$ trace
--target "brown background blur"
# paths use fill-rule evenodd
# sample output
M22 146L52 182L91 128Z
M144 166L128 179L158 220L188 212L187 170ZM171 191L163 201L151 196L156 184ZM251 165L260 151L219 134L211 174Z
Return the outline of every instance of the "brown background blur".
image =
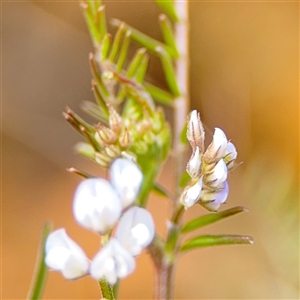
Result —
M251 211L211 226L201 231L207 233L236 233L252 235L255 240L255 246L237 246L212 248L191 252L180 259L176 276L176 299L298 299L299 265L298 179L299 113L299 2L190 2L191 27L190 32L191 85L191 108L199 110L207 129L207 139L211 138L214 127L221 127L237 147L242 165L232 173L229 180L231 191L226 208L241 204ZM74 190L80 179L64 171L66 167L75 166L94 174L105 175L100 169L74 154L71 148L80 138L63 119L61 113L66 104L78 112L81 100L92 99L88 58L92 46L77 2L2 2L2 220L2 299L24 299L29 288L42 226L46 220L52 220L55 228L65 227L69 235L81 245L91 258L98 249L99 237L77 225L73 218L71 208ZM159 10L153 2L106 1L108 19L116 17L124 20L156 38L161 39L157 22ZM96 282L89 277L69 283L58 273L50 272L43 299L98 299L99 294ZM120 299L151 299L154 272L147 255L139 256L136 272L121 282ZM158 231L163 234L170 209L165 199L152 197L149 207L157 220ZM163 86L159 61L154 57L150 64L149 80ZM171 158L160 175L160 182L172 190ZM196 206L187 213L187 219L206 212L201 208Z

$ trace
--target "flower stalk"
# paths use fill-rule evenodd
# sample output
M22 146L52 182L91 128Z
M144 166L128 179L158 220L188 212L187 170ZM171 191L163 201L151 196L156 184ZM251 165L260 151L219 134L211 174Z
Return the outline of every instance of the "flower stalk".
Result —
M84 15L92 38L95 52L89 58L92 76L92 88L96 102L85 101L81 108L97 121L94 125L89 124L67 107L63 117L86 139L75 146L77 152L102 167L110 170L108 180L91 175L75 168L67 169L83 178L74 195L73 210L74 216L78 224L101 235L101 247L91 260L87 258L82 248L67 235L64 228L53 231L45 242L45 262L51 269L61 272L64 277L71 280L89 275L98 281L103 299L112 300L116 299L120 280L134 272L136 265L135 257L141 254L144 249L148 250L156 271L155 298L168 300L174 297L174 279L178 253L209 246L254 243L250 236L228 235L200 235L182 243L184 234L244 211L241 206L217 213L217 211L226 200L229 192L229 186L227 182L228 171L234 168L238 152L221 129L216 128L211 144L205 149L204 145L205 131L198 112L192 111L187 122L186 118L189 109L188 12L188 1L171 1L155 0L164 12L159 18L164 42L158 41L125 23L115 19L111 23L118 28L114 38L107 32L105 9L100 0L95 1L87 0L82 3ZM156 234L154 221L147 207L152 190L169 199L172 205L172 213L165 238ZM155 182L159 170L169 153L173 143L173 155L175 159L175 188L172 194ZM145 81L149 58L148 51L160 58L168 89L164 90ZM182 224L184 212L199 203L211 213ZM170 128L164 116L163 109L156 103L162 103L173 108L173 132L172 143ZM127 60L131 39L143 45L129 61ZM185 154L187 139L192 149L192 154L186 165Z

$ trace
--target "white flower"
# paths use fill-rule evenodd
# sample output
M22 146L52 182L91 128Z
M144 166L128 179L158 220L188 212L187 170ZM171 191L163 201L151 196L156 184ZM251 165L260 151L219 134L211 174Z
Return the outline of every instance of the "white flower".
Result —
M115 238L111 238L107 244L99 251L91 262L90 273L94 278L99 279L105 278L111 285L115 284L118 278L123 278L132 273L135 268L135 261L133 256L123 247L120 244Z
M73 240L69 238L64 229L59 229L49 234L45 246L45 250L46 254L45 261L48 267L57 271L61 271L64 277L68 279L75 279L83 276L87 274L89 266L89 261L81 247L76 244Z
M155 231L155 227L154 222L150 213L146 209L135 206L126 211L119 221L117 229L115 235L116 239L120 242L122 246L126 248L131 254L135 256L140 254L142 250L150 244L154 237Z
M219 161L214 167L211 172L206 175L205 177L206 181L209 186L216 187L218 186L227 179L227 167L223 159L220 159Z
M211 144L208 147L204 155L204 158L209 161L212 160L216 160L225 156L226 149L228 140L225 134L221 129L217 128L215 128L215 131L213 136L213 140Z
M120 216L122 208L120 200L109 182L103 179L97 178L91 178L83 181L79 184L75 193L73 206L73 210L75 218L82 226L95 231L101 234L105 234L113 227Z
M118 194L120 198L122 203L122 207L125 208L131 205L135 200L138 194L143 179L143 175L141 171L135 163L127 159L123 158L118 158L114 160L110 167L110 173L111 183L113 187Z
M208 190L203 189L201 195L200 204L209 210L213 211L217 211L220 206L225 202L228 196L229 191L229 187L227 181L226 181L222 183L222 187L216 191L213 192Z
M200 147L196 147L187 165L186 171L187 171L191 178L195 178L199 176L201 172L201 162L199 148Z
M183 192L181 197L180 200L181 204L184 205L185 209L186 209L194 205L199 199L201 194L203 177L202 175L199 180L195 183L192 185L187 186Z

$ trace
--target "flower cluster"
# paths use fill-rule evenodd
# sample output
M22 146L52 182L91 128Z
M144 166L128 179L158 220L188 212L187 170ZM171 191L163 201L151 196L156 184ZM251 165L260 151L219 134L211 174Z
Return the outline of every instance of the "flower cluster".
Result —
M99 280L105 278L111 285L115 284L118 278L122 278L130 274L135 269L135 261L134 256L139 255L143 249L149 245L153 239L155 232L154 222L151 215L146 209L136 206L132 206L138 194L143 178L141 171L134 162L124 158L119 158L114 160L110 167L110 182L100 178L92 178L86 179L80 183L75 193L73 207L74 217L79 224L104 236L109 237L108 241L100 250L91 261L86 256L83 250L71 239L67 235L64 229L59 229L51 233L48 238L45 245L46 253L45 261L49 268L62 272L63 276L68 279L76 279L88 274Z
M205 132L198 112L195 109L191 114L188 123L187 138L192 148L193 152L187 165L187 172L191 178L190 182L184 190L181 196L181 202L186 209L198 202L207 209L211 211L217 211L221 204L222 204L226 201L229 191L227 180L228 171L234 166L234 162L237 156L237 152L234 145L228 140L224 132L220 129L216 128L213 136L213 140L206 150L204 148L204 140Z

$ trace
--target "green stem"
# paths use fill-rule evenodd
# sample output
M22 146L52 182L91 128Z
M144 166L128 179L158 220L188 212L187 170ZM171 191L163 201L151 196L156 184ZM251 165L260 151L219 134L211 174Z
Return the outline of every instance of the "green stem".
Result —
M115 300L115 298L112 287L109 285L105 279L101 279L100 281L99 279L99 285L101 290L102 296L103 299L108 300Z

